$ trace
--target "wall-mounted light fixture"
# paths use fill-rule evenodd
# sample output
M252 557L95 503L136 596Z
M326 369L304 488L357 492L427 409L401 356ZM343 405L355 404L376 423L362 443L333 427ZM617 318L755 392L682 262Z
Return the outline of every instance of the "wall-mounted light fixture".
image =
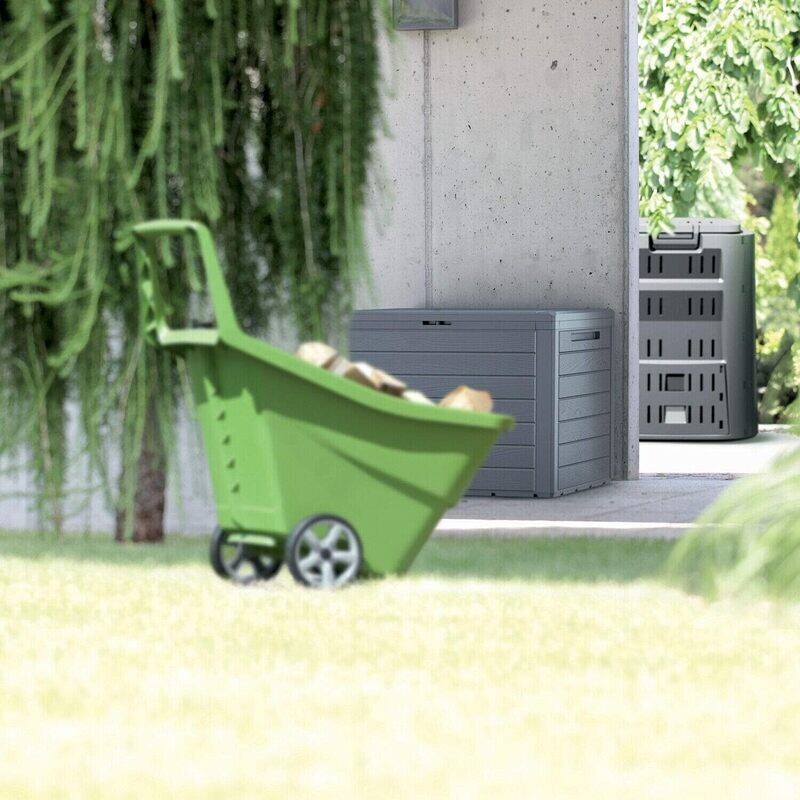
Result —
M399 30L430 30L453 29L458 27L458 0L393 0L393 13L395 27Z

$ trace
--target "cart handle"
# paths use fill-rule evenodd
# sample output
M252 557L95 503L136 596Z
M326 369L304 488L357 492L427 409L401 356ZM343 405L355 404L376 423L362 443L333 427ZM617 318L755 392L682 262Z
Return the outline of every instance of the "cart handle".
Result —
M174 342L198 332L190 329L178 331L170 328L167 322L165 306L156 272L158 259L153 244L154 239L166 236L192 235L196 238L220 337L225 339L228 334L241 331L231 303L230 297L217 256L213 238L207 227L201 223L189 220L171 219L161 219L135 224L132 229L137 244L140 248L150 269L149 293L147 299L153 311L157 337L162 344Z

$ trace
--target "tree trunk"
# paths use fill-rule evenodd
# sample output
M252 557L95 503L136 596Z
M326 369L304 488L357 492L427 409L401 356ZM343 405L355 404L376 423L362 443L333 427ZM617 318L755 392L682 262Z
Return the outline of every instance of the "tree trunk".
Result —
M143 446L137 467L137 480L133 508L132 533L131 538L133 542L142 543L162 542L164 538L164 520L166 481L166 465L158 429L157 414L155 408L150 408L148 413ZM128 520L127 509L121 507L117 510L115 540L121 542L125 540L126 530ZM120 484L124 485L124 475Z

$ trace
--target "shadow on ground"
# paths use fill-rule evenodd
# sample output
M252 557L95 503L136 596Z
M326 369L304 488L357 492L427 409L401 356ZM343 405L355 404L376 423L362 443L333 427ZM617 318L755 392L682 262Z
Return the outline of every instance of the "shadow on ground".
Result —
M463 538L442 537L431 540L422 550L411 570L410 575L460 579L529 580L539 582L610 582L623 583L657 577L662 573L673 543L665 540L641 540L592 537L580 538L493 538L487 537ZM71 535L56 537L33 533L0 533L0 557L14 557L42 561L59 560L97 562L145 568L188 565L207 565L207 542L204 538L172 536L165 543L156 545L119 545L104 537ZM209 566L209 580L214 579Z

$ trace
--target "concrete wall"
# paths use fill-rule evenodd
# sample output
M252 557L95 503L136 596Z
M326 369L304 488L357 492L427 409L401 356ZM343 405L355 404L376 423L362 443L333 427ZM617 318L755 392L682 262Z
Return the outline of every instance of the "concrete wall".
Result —
M637 197L635 11L626 0L500 3L495 0L460 0L460 27L455 31L400 32L383 47L388 91L385 106L388 134L381 143L371 219L370 245L375 274L372 294L361 299L364 305L425 307L605 306L616 311L616 477L636 477L638 453L637 315L632 264L636 264Z

